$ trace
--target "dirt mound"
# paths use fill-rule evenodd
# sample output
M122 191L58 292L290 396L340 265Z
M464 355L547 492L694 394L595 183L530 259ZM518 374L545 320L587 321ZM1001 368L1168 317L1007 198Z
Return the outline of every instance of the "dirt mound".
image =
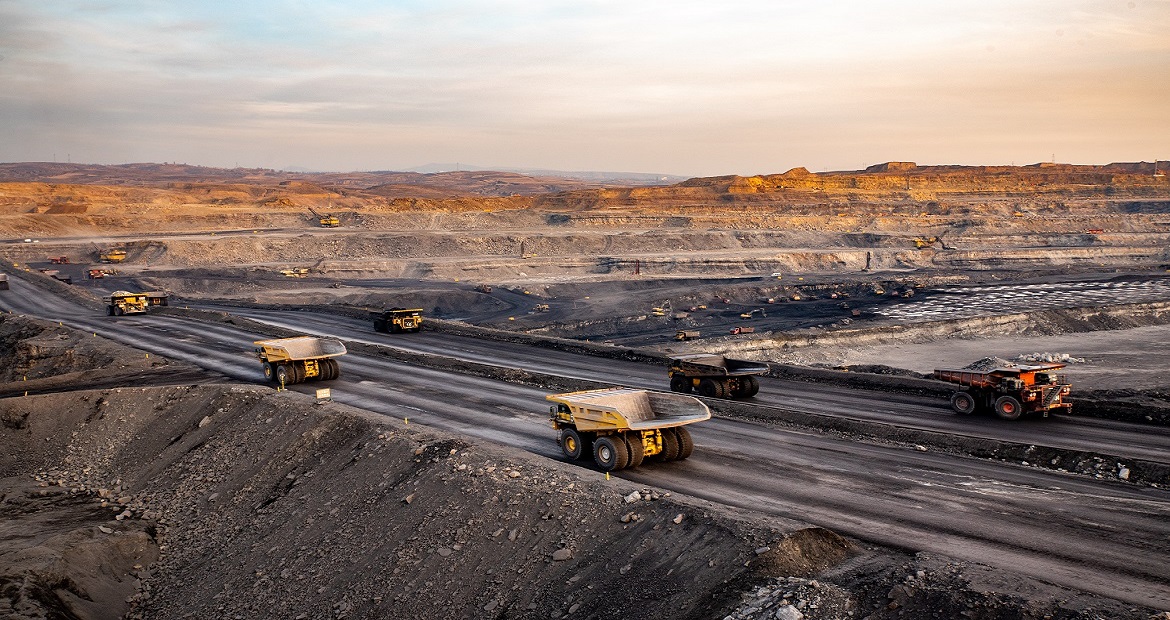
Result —
M1014 363L1002 358L992 356L983 358L969 364L963 367L964 370L972 370L978 372L984 372L1000 368L1011 368L1016 367Z
M148 355L140 351L48 322L14 315L0 314L0 382L32 382L36 380L103 369L130 371L156 368L171 363L166 358Z

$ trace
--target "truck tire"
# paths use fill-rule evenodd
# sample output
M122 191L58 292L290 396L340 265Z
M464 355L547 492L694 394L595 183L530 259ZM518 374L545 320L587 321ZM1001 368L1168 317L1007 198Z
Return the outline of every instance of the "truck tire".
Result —
M692 391L691 381L686 377L680 374L675 374L670 379L670 387L671 391L687 394Z
M107 315L110 316L114 316L115 312L115 308L113 305L109 305L108 307L107 305Z
M663 461L672 461L678 459L680 452L680 448L678 435L673 432L673 428L669 428L661 430L662 442L662 451L658 457Z
M676 460L682 460L687 458L692 454L694 447L692 436L686 428L680 427L675 427L674 430L678 440L679 446L679 454Z
M559 442L562 449L565 454L569 459L574 461L579 460L590 451L585 440L579 432L574 428L563 428L560 434Z
M381 319L374 319L374 327L375 331L383 333L387 332L387 328L385 320Z
M698 386L698 393L703 396L707 397L720 398L726 396L726 384L721 381L717 381L710 379L702 379Z
M272 364L268 362L264 362L262 363L264 375L266 380L271 382L276 380L275 370Z
M640 432L630 432L628 433L623 433L623 437L630 455L629 462L627 467L632 468L640 466L644 459L645 453L645 449Z
M970 393L964 392L954 392L950 398L951 406L956 413L964 415L968 415L974 413L976 406L976 400Z
M995 409L996 415L1002 419L1009 420L1015 420L1019 418L1023 411L1019 400L1011 396L1001 396L995 402Z
M752 397L758 394L760 386L758 379L754 376L749 375L743 378L746 383L747 388L744 397Z
M340 378L340 366L338 361L334 359L327 359L328 364L330 369L330 380L334 380Z
M287 386L294 383L295 374L292 372L291 367L285 364L280 364L276 366L275 373L275 380L277 384Z
M619 437L611 436L606 436L597 439L594 443L593 451L596 464L604 471L615 471L625 468L629 463L629 454L624 440Z
M115 315L118 316L122 316L126 313L122 307L116 307L115 310Z

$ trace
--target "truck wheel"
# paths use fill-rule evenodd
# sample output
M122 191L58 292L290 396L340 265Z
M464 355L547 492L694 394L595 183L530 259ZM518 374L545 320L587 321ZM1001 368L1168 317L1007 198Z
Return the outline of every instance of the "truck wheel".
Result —
M690 393L692 388L691 381L683 375L673 375L670 380L670 388L672 392L686 393Z
M698 393L705 397L722 397L726 395L725 385L721 382L716 381L709 379L702 379L698 386Z
M679 454L676 460L682 460L687 458L693 453L694 445L691 435L687 429L682 427L675 427L674 430L679 442Z
M680 452L680 447L678 435L674 433L672 428L668 428L661 431L662 441L662 451L658 456L664 461L672 461L678 459Z
M752 397L759 393L760 385L758 379L754 376L749 375L743 378L746 383L747 388L746 389L745 397Z
M631 468L640 466L644 459L645 453L645 449L640 432L623 433L623 439L630 454L629 462L627 466Z
M263 370L266 381L274 381L276 378L275 371L272 364L268 362L263 362Z
M615 471L625 468L629 463L629 456L625 443L620 437L607 436L599 438L595 441L593 450L595 461L603 471Z
M954 392L950 398L951 405L955 412L964 415L968 415L974 412L976 408L976 402L973 396L966 392Z
M124 309L120 307L116 307L115 310L115 315L118 316L123 316L125 313Z
M275 379L277 383L286 386L290 385L295 382L294 379L295 376L288 365L282 364L276 365L275 374Z
M1007 420L1016 420L1022 415L1022 407L1019 401L1015 398L1011 396L1001 396L995 402L995 411L998 417Z
M387 330L385 321L381 319L375 319L373 323L375 331L378 332L385 333Z
M107 306L107 315L110 316L114 316L115 312L115 310L114 306L110 305L111 306Z
M334 380L340 378L340 369L339 362L333 359L329 359L327 360L330 371L330 380Z
M291 365L292 374L294 383L304 383L307 379L307 372L303 364L297 364L295 363Z
M561 431L559 442L564 453L571 460L579 460L587 453L586 442L578 431L573 428L566 428Z

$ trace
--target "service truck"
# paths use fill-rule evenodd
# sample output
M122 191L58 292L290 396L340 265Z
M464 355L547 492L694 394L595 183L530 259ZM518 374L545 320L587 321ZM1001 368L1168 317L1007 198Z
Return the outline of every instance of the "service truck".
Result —
M343 343L337 339L306 336L255 341L256 352L262 364L265 378L284 386L311 380L331 380L340 377L340 367L335 358L347 352Z
M1046 418L1050 412L1071 413L1072 403L1063 402L1063 398L1070 393L1071 385L1065 376L1056 372L1066 366L1059 363L1043 363L1037 364L999 367L986 370L958 369L935 369L932 378L963 387L951 394L950 401L953 409L959 414L969 414L979 411L994 411L999 418L1014 421L1026 413L1040 413Z
M638 466L647 458L668 461L686 459L692 454L694 443L685 425L709 419L711 414L707 406L696 398L682 395L615 387L549 395L546 399L554 403L550 408L550 420L553 428L558 431L558 441L565 455L573 461L591 455L602 471L613 471Z
M413 332L420 331L423 320L421 308L409 309L395 307L376 312L370 312L375 331L386 333Z
M758 362L730 359L721 355L701 353L671 357L668 373L671 391L685 393L695 392L706 397L729 398L746 398L756 395L759 390L759 383L756 376L766 374L769 370L768 365Z

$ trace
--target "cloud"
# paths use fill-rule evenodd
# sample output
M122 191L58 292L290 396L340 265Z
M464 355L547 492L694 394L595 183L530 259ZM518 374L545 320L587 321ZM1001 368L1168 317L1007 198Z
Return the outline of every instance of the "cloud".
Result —
M9 87L0 93L0 113L8 125L0 149L0 160L33 160L68 150L90 161L117 161L126 156L217 165L281 165L291 160L320 169L408 167L423 161L488 161L502 165L716 174L770 166L851 167L861 158L1007 163L1038 150L1067 152L1066 160L1101 161L1116 154L1138 159L1170 141L1162 116L1170 77L1170 2L1085 0L918 2L761 2L475 1L315 3L291 0L193 3L0 0L0 76Z

